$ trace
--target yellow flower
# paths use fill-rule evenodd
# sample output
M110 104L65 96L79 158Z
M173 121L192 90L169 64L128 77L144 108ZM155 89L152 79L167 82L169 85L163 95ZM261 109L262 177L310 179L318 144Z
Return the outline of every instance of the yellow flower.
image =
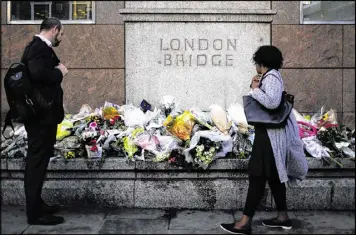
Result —
M64 156L66 159L71 159L75 157L75 153L73 151L69 151L65 153Z
M325 113L322 117L322 120L325 121L329 119L329 116L327 112L326 115Z
M134 131L133 129L131 136L132 134L132 138L134 138L139 134L143 133L144 132L144 128L140 127L138 129L137 127Z
M124 149L128 154L129 158L132 159L134 155L138 150L138 148L137 147L129 137L125 137L123 138L124 142Z

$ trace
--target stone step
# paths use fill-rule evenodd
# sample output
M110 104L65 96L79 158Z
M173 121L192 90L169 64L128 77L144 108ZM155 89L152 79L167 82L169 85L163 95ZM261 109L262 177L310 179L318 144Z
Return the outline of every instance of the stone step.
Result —
M43 198L52 203L58 203L64 205L89 205L93 204L108 207L148 208L165 209L173 208L182 209L242 209L245 202L248 186L248 178L246 170L248 160L232 159L219 159L206 170L189 170L176 168L168 163L140 162L128 162L118 158L106 159L103 163L97 160L74 159L68 161L60 160L50 163L49 170L43 189ZM287 188L288 208L292 210L355 210L355 162L348 159L340 159L343 169L334 164L324 165L319 159L308 158L309 170L308 177L297 186ZM25 200L23 185L23 175L24 163L23 159L2 159L2 183L1 188L2 203L6 205L25 205ZM261 208L275 208L270 190L267 185L265 194L261 202Z

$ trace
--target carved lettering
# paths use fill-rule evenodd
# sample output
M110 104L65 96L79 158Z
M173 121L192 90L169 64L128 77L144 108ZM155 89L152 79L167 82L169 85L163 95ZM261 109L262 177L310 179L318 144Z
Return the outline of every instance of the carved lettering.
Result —
M230 45L233 49L234 47L235 52L237 49L237 41L238 40L234 39L234 43L233 44L231 39L228 39L227 42L227 48L228 52L230 49Z
M160 42L160 50L169 50L168 46L167 48L163 48L163 40L161 37Z
M226 57L226 66L230 66L234 65L232 64L233 59L231 57L233 56L231 54L227 54ZM230 61L231 63L229 63Z
M191 44L188 39L185 39L185 50L187 50L187 44L190 48L190 50L194 51L194 39L191 39Z
M197 65L200 66L205 66L207 62L207 56L205 54L201 54L197 56ZM201 58L204 58L204 63L201 63Z
M182 62L182 66L184 66L184 58L183 54L177 54L176 57L176 65L179 66L179 62Z
M222 50L222 46L223 48L222 44L222 40L220 39L215 39L213 42L213 48L216 50Z
M226 67L230 67L234 66L234 60L235 54L230 52L237 52L237 39L231 38L224 39L220 38L206 39L208 38L178 38L168 39L160 38L160 51L164 51L163 58L163 63L161 57L157 64L163 64L164 66L185 67L189 67L196 66L200 67L209 66L219 67L223 66Z
M198 41L199 46L199 50L208 50L209 44L208 45L208 40L206 39L199 39L199 43ZM204 47L205 44L205 49Z
M169 54L165 54L164 57L164 66L168 66L172 64L171 57L171 55ZM168 60L169 62L170 63L167 62Z
M222 55L213 55L212 58L212 65L215 66L221 66L221 58L220 60L221 56ZM217 58L219 59L214 59Z
M180 50L180 40L178 39L172 39L170 43L171 50Z

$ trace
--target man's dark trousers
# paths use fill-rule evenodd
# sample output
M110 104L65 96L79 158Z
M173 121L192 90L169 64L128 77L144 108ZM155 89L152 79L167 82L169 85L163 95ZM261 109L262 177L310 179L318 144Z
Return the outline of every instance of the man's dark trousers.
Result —
M28 148L26 160L25 177L24 181L26 200L26 207L27 217L29 221L34 221L43 215L43 202L41 196L43 182L46 174L50 158L53 156L53 148L56 141L56 135L57 125L62 122L64 117L63 102L63 91L61 87L61 83L63 79L62 73L59 69L55 68L60 62L53 49L38 37L35 36L28 51L24 55L24 62L26 62L29 70L32 85L42 96L45 101L53 103L50 109L46 110L40 111L36 119L24 124L28 137Z
M25 124L25 128L27 132L28 138L28 148L26 160L25 174L24 179L24 183L26 199L26 207L27 217L29 220L36 219L43 215L41 210L43 202L41 196L42 188L44 179L46 174L49 161L53 154L54 145L56 141L57 124L29 123L31 124Z

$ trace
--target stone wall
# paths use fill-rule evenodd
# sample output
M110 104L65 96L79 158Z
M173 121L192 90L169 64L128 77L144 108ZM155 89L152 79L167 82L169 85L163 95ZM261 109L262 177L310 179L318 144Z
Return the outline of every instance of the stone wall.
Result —
M43 197L45 201L67 205L91 205L109 207L150 208L213 209L243 209L246 198L248 186L247 167L248 160L222 158L217 160L206 170L197 170L179 169L166 162L162 163L157 163L146 161L127 162L123 159L117 158L107 158L104 163L97 160L74 159L66 161L60 160L51 162L43 190ZM300 185L287 188L288 208L292 210L355 210L355 162L348 159L341 159L342 169L335 164L325 165L320 160L313 158L308 158L309 171L307 177ZM19 205L24 205L25 199L23 185L23 172L25 164L24 159L1 159L1 192L2 204ZM267 185L260 209L267 208L275 208L270 190Z
M272 43L281 49L285 58L285 64L282 72L287 90L296 95L296 108L301 112L313 113L318 111L324 104L326 109L333 108L337 110L339 121L351 127L355 127L355 25L300 25L300 1L271 1L271 8L277 12L272 23L271 32ZM97 107L103 104L105 100L124 105L125 97L124 23L118 9L124 8L124 1L96 1L96 17L94 25L65 25L65 39L57 51L63 63L68 67L70 72L63 83L65 94L65 107L67 112L76 113L83 103L87 103L93 107ZM2 0L1 25L1 78L11 63L18 61L25 45L39 29L39 25L6 25L6 2ZM1 91L2 115L8 109L3 87Z
M72 113L77 113L83 103L88 103L92 108L100 107L106 100L119 104L124 104L125 100L125 73L124 50L124 26L119 10L124 7L124 1L96 1L95 25L65 25L64 39L60 47L56 48L55 50L62 63L67 66L69 72L63 83L64 95L65 93L64 102L66 111ZM1 28L1 75L2 79L10 64L20 59L24 47L39 30L39 25L6 25L6 1L2 1ZM1 97L1 113L4 114L8 109L8 107L2 84Z
M285 82L285 86L288 91L296 95L296 109L301 112L312 113L317 112L324 104L327 109L333 108L337 110L339 121L351 127L355 127L355 25L300 25L300 1L272 1L272 8L278 12L272 23L272 44L280 48L285 57L284 66L282 72Z

